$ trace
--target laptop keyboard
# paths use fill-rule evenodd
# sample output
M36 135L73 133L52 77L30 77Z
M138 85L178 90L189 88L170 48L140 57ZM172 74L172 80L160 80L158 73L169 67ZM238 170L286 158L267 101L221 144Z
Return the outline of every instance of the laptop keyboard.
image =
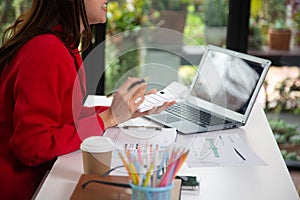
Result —
M196 109L186 104L180 104L178 103L168 108L166 111L173 114L174 115L181 117L192 122L201 126L206 127L216 125L221 125L229 123L231 123L230 121L214 116L207 112Z

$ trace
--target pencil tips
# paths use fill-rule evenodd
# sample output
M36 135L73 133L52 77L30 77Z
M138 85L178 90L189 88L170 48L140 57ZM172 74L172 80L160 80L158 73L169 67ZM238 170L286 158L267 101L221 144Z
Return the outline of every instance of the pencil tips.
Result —
M189 151L183 148L177 147L167 148L163 146L149 144L143 145L139 144L133 148L128 148L128 145L126 145L123 152L119 150L118 153L121 159L131 181L135 185L146 187L163 187L167 186L171 184L175 178L177 173L186 159Z

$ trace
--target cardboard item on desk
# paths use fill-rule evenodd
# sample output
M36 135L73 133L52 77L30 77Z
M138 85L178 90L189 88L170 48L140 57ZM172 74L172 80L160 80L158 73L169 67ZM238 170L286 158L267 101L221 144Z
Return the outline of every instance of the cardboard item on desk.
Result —
M105 137L101 136L93 136L88 138L87 138L82 142L80 147L82 151L83 165L85 175L86 174L98 174L102 175L102 174L110 169L112 156L112 152L114 148L114 145L110 138Z
M125 176L108 176L104 178L99 175L91 174L82 174L71 196L70 200L92 200L96 199L109 200L120 200L118 199L127 200L131 200L131 196L132 192L131 188L127 188L114 186L98 183L91 183L83 189L82 184L89 180L99 180L107 182L121 183L125 184L129 184L129 178ZM179 200L181 193L181 180L175 178L174 183L174 187L171 193L171 200Z

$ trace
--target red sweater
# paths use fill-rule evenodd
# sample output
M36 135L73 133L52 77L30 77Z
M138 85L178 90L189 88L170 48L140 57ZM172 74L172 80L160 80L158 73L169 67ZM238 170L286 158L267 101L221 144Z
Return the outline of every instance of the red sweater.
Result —
M49 34L45 34L36 37L27 42L19 51L16 56L11 65L5 67L0 76L0 193L1 199L30 199L36 190L45 174L51 167L56 157L73 151L78 149L82 140L86 137L93 135L98 135L103 133L104 125L102 119L96 114L106 109L105 107L93 108L87 108L82 106L82 100L85 93L85 75L82 69L79 73L80 79L77 79L77 72L74 60L74 56L80 67L82 62L79 53L72 52L73 56L63 44L56 36ZM80 80L81 82L75 82L75 80Z

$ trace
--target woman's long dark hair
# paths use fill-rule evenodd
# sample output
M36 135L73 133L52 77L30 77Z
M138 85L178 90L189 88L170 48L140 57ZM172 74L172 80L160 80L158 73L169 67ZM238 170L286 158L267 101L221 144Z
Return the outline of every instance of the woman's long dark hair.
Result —
M58 36L68 49L75 49L79 46L81 38L84 37L82 48L85 49L89 44L91 33L85 10L84 0L33 0L32 6L28 13L23 15L16 19L15 23L4 32L2 38L2 45L0 49L0 75L6 65L11 62L20 48L29 40L38 35L48 33L54 34ZM85 32L81 33L81 31L80 23L81 21ZM55 31L55 27L59 27L63 30Z

